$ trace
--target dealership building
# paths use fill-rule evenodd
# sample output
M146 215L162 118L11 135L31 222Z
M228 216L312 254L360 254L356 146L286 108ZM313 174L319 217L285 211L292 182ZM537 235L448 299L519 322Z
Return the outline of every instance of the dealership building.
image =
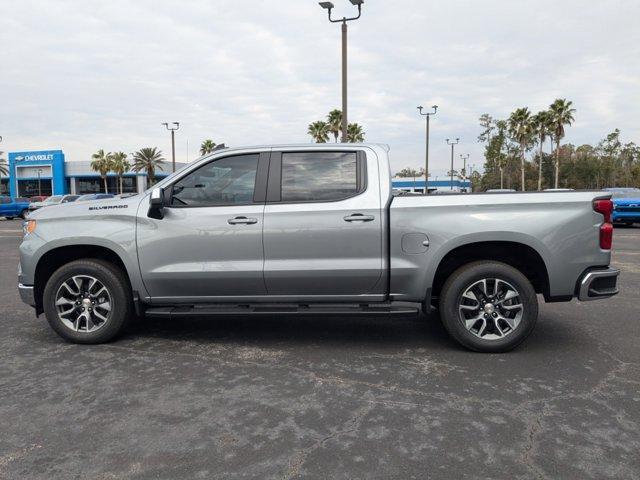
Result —
M43 151L17 152L9 152L8 156L9 164L9 176L1 178L0 193L14 197L44 196L70 194L82 194L104 192L104 183L99 174L91 168L91 161L66 161L65 156L62 150L47 150ZM123 193L134 193L144 191L147 187L147 177L145 172L129 172L123 175ZM113 173L109 173L107 177L107 188L109 193L119 193L119 184L117 176ZM171 162L165 162L164 171L156 171L156 178L163 178L171 172ZM180 168L185 164L176 163L176 168Z
M15 197L24 197L72 194L83 194L104 192L104 183L98 172L92 170L90 161L66 161L63 150L44 150L46 151L8 152L9 176L0 178L0 194ZM146 172L129 172L123 175L123 193L139 193L148 188ZM449 178L441 180L437 178L428 182L429 191L471 191L470 181L454 179L453 183ZM410 192L425 193L425 178L393 178L393 189ZM110 172L107 177L107 188L109 193L119 193L118 177ZM165 162L164 171L156 171L156 178L163 178L171 172L171 162ZM185 163L176 163L176 169L181 168Z

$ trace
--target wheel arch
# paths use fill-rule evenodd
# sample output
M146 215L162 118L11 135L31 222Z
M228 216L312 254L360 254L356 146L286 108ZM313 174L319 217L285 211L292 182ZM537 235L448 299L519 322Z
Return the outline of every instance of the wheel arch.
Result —
M530 245L518 241L508 240L490 240L465 243L454 247L447 251L440 260L434 274L431 290L431 298L434 299L438 297L446 279L456 270L462 266L474 261L487 260L502 262L515 268L524 274L531 282L536 292L544 295L545 299L550 299L550 282L547 264L540 253Z
M83 259L97 259L105 261L113 265L122 271L129 284L133 291L134 297L137 296L133 286L133 282L135 278L135 270L132 272L131 266L127 266L122 256L113 249L106 246L94 244L73 244L53 247L42 254L37 261L34 274L34 298L36 305L36 312L39 316L43 311L43 292L48 279L58 268L73 261Z

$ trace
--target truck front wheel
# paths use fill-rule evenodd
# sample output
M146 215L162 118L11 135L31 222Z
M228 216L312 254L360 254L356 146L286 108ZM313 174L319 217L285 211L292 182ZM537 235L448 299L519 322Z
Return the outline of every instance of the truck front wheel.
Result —
M73 343L95 344L109 341L122 332L132 314L131 307L131 291L125 276L121 270L107 262L96 259L83 259L71 262L57 269L47 282L43 293L43 308L48 322L55 332L64 339Z
M527 338L534 328L538 314L538 306L536 294L532 285L520 271L504 263L493 261L478 261L462 266L449 277L442 288L439 303L442 321L449 334L462 345L472 350L484 352L504 352L514 348Z

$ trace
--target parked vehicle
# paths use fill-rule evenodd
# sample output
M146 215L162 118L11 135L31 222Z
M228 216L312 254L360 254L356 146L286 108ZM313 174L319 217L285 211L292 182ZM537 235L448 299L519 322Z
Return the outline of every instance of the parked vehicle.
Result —
M634 188L609 188L604 190L612 193L613 207L613 213L612 218L614 224L622 224L630 226L634 223L640 223L640 189Z
M26 218L28 211L29 204L28 200L20 198L13 198L6 196L0 196L0 217L4 217L8 219L12 219L16 217Z
M45 200L46 200L47 197L45 196L33 196L28 198L30 203L37 202L41 202Z
M489 189L485 192L488 193L505 193L516 192L516 190L514 189Z
M84 194L79 197L76 201L81 202L97 200L111 199L115 197L114 196L113 194Z
M612 234L610 192L527 192L523 193L393 196L387 146L368 144L305 145L227 149L213 152L165 179L140 196L94 203L78 203L37 211L25 224L25 237L20 248L19 290L23 300L45 315L52 328L66 340L79 343L101 343L116 337L134 314L177 319L192 316L239 315L407 315L437 307L448 333L465 347L480 351L501 353L518 345L532 332L538 315L538 293L548 302L606 298L615 295L618 271L610 267Z
M29 208L30 211L34 211L40 209L40 208L49 206L75 202L81 195L55 195L49 197L45 200L41 202L34 202L30 203Z

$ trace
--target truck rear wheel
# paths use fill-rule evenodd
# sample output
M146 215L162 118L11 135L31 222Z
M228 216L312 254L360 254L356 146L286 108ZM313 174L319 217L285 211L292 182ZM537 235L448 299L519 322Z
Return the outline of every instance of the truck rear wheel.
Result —
M131 306L132 302L130 288L123 272L107 262L95 259L83 259L71 262L59 268L50 278L46 284L43 296L43 308L48 322L55 332L66 340L73 343L94 344L106 342L112 339L122 332L132 314Z
M442 289L439 302L442 322L450 335L462 345L473 350L483 352L503 352L513 349L527 338L534 328L538 314L538 306L536 294L532 285L520 271L504 263L493 261L477 261L465 265L454 272L447 280Z

